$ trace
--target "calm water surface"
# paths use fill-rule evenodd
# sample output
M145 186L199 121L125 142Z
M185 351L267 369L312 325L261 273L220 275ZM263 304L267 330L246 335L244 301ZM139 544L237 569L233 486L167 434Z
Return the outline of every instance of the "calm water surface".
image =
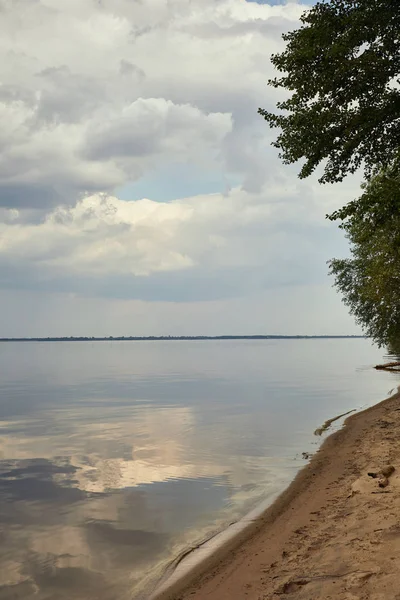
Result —
M21 598L28 600L110 600L147 597L150 588L180 552L239 518L264 498L272 498L283 489L304 463L300 453L316 449L318 442L312 432L328 418L355 408L363 408L383 398L398 384L399 375L371 370L371 366L382 361L382 353L364 339L337 340L50 343L2 343L0 351L0 600Z

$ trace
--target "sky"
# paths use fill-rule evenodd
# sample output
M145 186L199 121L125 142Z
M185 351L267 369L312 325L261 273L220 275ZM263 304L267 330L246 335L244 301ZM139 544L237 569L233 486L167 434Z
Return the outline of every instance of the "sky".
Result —
M267 79L275 74L269 56L283 49L282 33L297 28L309 2L248 2L244 0L0 0L0 337L86 335L348 334L361 333L333 288L326 261L347 254L347 241L325 215L359 195L360 176L356 174L340 184L320 186L317 174L301 182L298 178L299 165L283 165L271 143L276 135L256 112L259 107L273 109L282 93L267 86Z

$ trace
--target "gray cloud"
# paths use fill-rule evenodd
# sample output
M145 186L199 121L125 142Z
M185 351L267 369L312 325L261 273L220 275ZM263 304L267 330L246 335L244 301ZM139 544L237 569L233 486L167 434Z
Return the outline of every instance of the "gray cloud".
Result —
M25 184L16 182L7 184L0 182L0 206L6 207L25 208L38 207L45 208L53 206L56 203L64 203L68 197L60 194L57 190L50 186L46 185Z
M319 191L315 183L297 183L295 170L282 167L270 146L271 134L257 114L258 105L272 107L278 98L276 91L268 89L265 81L274 73L267 57L281 48L280 34L296 25L303 8L294 2L274 7L236 0L173 0L167 2L119 0L50 1L6 0L0 3L2 45L0 67L0 286L3 293L45 296L77 296L107 303L132 302L180 303L200 309L201 303L230 303L250 295L260 295L289 286L318 285L325 280L325 260L343 250L342 238L324 224L324 214L358 193L356 180L340 190ZM180 165L184 176L185 165L204 176L204 189L210 188L209 180L231 181L235 187L228 192L188 197L185 181L179 181L179 171L174 167L174 185L181 200L165 203L152 201L153 170L168 174L169 165ZM143 177L149 186L148 199L131 201L118 199L116 190L129 197L129 183ZM6 302L6 311L13 312L15 304Z
M123 75L131 75L136 76L139 80L143 80L146 76L145 72L139 67L128 60L122 59L120 62L120 73Z
M81 74L73 74L67 65L62 66L48 67L37 73L39 94L34 116L32 120L32 126L39 128L43 126L60 123L79 123L95 110L111 100L109 91L102 86L101 82L96 78Z
M0 65L0 147L0 205L12 207L46 207L63 203L73 204L81 193L95 190L108 192L130 180L135 180L155 164L180 161L182 156L195 163L210 160L216 145L221 147L219 154L212 157L221 170L238 167L241 143L237 143L238 160L232 161L226 153L223 139L228 117L234 115L234 139L241 138L245 148L255 139L245 125L257 122L257 100L262 97L269 66L255 58L276 47L282 29L289 28L302 11L298 6L270 7L223 0L219 2L178 0L163 5L122 0L85 1L78 6L62 0L56 4L34 1L3 2L0 32L3 41ZM141 97L146 102L172 103L169 109L153 115L132 111ZM244 149L241 163L249 163ZM243 176L243 165L237 175ZM24 193L31 186L32 194Z
M176 105L172 102L161 99L147 99L139 98L120 114L116 115L108 122L96 122L89 130L85 150L85 154L91 159L109 159L113 157L137 158L139 159L170 152L177 156L182 155L186 157L192 155L195 148L202 145L209 146L210 151L219 146L221 141L231 128L230 116L220 113L204 114L196 108L189 105Z

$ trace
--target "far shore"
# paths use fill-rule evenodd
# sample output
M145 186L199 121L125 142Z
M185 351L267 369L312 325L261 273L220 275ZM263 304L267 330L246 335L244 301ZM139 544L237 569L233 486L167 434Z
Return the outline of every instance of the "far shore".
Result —
M209 336L205 335L183 336L119 336L97 337L76 336L62 337L40 337L0 338L0 343L17 343L40 342L105 342L124 341L129 342L150 341L221 341L244 340L298 340L351 339L365 339L365 336L359 335L270 335L259 334L255 335L225 335Z
M400 391L395 395L364 411L348 417L343 428L328 437L308 464L298 474L290 486L264 511L247 519L238 530L228 528L224 544L210 544L203 554L195 556L153 596L154 600L304 600L363 600L369 598L376 600L400 600L400 435Z

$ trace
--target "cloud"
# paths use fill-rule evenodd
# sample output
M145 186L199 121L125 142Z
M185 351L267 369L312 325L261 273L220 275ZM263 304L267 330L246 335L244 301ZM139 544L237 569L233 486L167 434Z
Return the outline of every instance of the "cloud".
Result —
M251 4L237 0L208 1L150 0L146 3L123 0L86 0L82 2L39 0L35 2L3 0L0 33L2 40L0 67L0 206L46 208L65 203L73 205L82 192L110 192L129 181L134 181L156 165L185 159L188 163L218 165L221 172L236 171L245 178L252 174L246 170L257 153L257 138L251 125L263 126L256 113L258 104L267 102L265 83L270 70L266 56L281 46L280 33L295 24L303 9L298 5L274 6ZM262 170L256 165L252 171L260 180ZM253 143L255 150L251 155L249 148Z
M177 105L164 99L149 98L149 99L140 98L120 112L108 118L103 117L96 122L91 124L88 132L85 150L85 154L91 159L130 158L142 160L150 156L156 156L162 154L173 155L179 159L191 157L196 158L199 148L205 147L210 151L215 150L219 147L223 139L231 129L232 125L230 114L214 113L206 115L196 108L189 105Z
M4 222L0 226L0 271L3 286L24 287L133 299L183 301L207 300L234 297L282 285L306 283L315 284L325 278L326 262L336 250L339 239L335 226L325 221L323 216L336 194L335 187L321 200L317 186L289 179L283 180L271 178L268 189L253 193L240 187L229 192L191 197L164 203L146 199L130 202L105 194L97 194L84 197L73 206L58 207L48 213L43 221L34 223L20 221L18 211L4 211Z
M282 166L270 144L273 135L257 113L257 107L274 107L279 93L265 84L274 71L268 57L282 48L281 33L297 26L304 6L296 2L274 5L236 0L2 0L0 26L2 45L0 52L0 288L20 298L20 293L41 295L47 307L53 304L47 293L59 298L70 295L114 302L159 302L162 315L161 303L180 302L195 321L194 305L199 312L204 301L221 303L243 298L271 293L286 287L326 285L326 260L344 250L343 238L323 220L326 213L354 197L358 190L356 179L340 188L318 188L314 179L299 183L296 169ZM6 299L3 309L12 313L13 302Z

